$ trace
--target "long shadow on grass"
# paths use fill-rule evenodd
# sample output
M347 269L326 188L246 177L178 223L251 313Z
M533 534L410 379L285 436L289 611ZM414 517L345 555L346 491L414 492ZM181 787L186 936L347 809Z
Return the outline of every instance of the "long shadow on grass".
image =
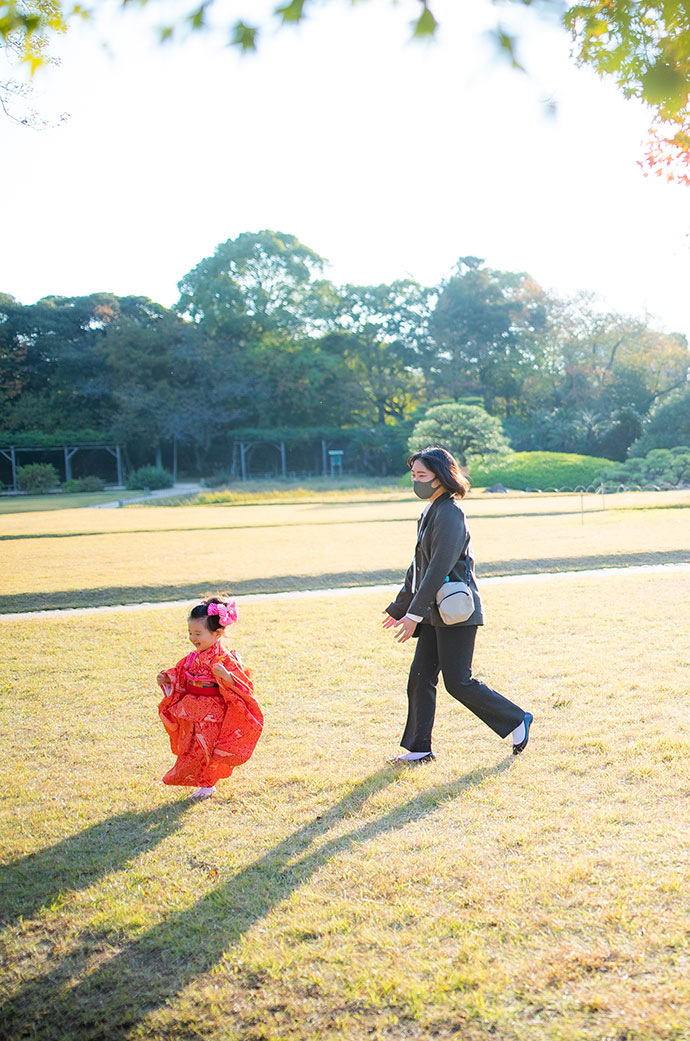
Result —
M384 569L313 574L283 575L236 581L230 581L227 575L211 579L200 578L196 583L126 587L121 586L0 595L0 611L8 614L42 610L106 606L140 603L157 603L173 600L192 600L203 594L228 589L236 595L256 594L336 588L356 588L371 585L403 583L404 569ZM478 568L479 578L558 572L690 562L690 550L675 550L589 556L506 560L482 563Z
M395 780L397 767L388 767L366 778L329 810L310 821L188 909L170 916L71 987L69 981L82 974L96 954L113 949L113 938L90 933L77 958L67 959L52 971L33 979L0 1009L0 1022L6 1024L13 1041L31 1037L35 1041L57 1041L68 1037L98 1041L124 1041L145 1017L164 1005L197 979L206 976L234 944L332 859L432 814L438 807L508 768L513 761L511 756L495 766L479 769L454 780L425 790L401 806L346 833L327 838L327 832L359 812L366 801ZM238 976L238 988L261 986L255 973L246 979Z
M181 825L183 812L192 805L191 800L181 800L152 811L125 813L100 822L49 847L0 867L0 890L3 894L0 924L6 926L21 917L29 918L56 900L91 885L104 874L125 869L135 858L154 847Z

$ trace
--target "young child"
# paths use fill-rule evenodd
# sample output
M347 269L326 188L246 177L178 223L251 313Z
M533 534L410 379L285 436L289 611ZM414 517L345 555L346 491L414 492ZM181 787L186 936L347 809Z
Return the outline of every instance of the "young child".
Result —
M263 715L254 697L251 673L243 667L238 655L222 643L226 627L237 620L237 602L212 597L192 608L188 621L189 638L195 649L174 667L158 674L157 681L165 695L159 705L159 715L169 736L172 751L178 759L162 780L168 785L199 786L192 797L199 800L213 796L217 780L230 776L234 768L250 758L262 731Z

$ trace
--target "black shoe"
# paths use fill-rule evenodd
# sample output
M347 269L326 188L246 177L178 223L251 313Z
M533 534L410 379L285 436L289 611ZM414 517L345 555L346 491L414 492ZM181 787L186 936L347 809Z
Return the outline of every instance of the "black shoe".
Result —
M526 711L523 721L525 728L525 738L518 744L513 744L513 755L518 755L525 749L528 743L530 726L533 720L533 715Z

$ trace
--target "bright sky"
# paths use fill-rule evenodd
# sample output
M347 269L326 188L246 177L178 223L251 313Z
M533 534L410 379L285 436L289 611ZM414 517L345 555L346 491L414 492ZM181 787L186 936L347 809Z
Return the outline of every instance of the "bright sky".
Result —
M198 35L184 44L159 47L148 25L162 21L166 3L101 19L116 35L110 57L99 45L99 27L77 27L57 46L63 65L39 75L37 106L49 118L68 111L67 123L41 132L15 125L0 115L0 153L6 184L1 232L0 289L28 304L48 294L77 295L100 291L148 296L168 306L176 301L178 280L220 243L243 232L268 228L292 233L332 263L327 273L335 282L378 283L408 276L431 285L448 274L459 256L476 255L497 269L528 271L545 287L565 294L591 290L617 311L654 314L661 327L690 334L690 190L644 176L638 166L649 113L570 61L566 36L529 10L508 13L485 0L434 0L442 31L438 44L411 44L409 25L418 8L416 0L361 2L333 0L298 29L288 28L265 40L257 57L241 57L214 35ZM531 76L514 73L498 60L481 34L499 18L523 25L523 59ZM249 18L260 0L221 5ZM556 118L547 116L544 98L558 102Z

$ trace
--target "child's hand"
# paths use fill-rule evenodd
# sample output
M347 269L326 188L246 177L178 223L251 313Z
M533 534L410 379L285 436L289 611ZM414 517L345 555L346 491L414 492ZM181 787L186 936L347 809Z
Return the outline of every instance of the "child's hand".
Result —
M157 675L157 682L159 686L163 686L168 678L166 672L162 671Z
M234 676L226 667L219 663L217 663L212 666L212 671L215 677L225 682L227 685L236 690L237 686Z

